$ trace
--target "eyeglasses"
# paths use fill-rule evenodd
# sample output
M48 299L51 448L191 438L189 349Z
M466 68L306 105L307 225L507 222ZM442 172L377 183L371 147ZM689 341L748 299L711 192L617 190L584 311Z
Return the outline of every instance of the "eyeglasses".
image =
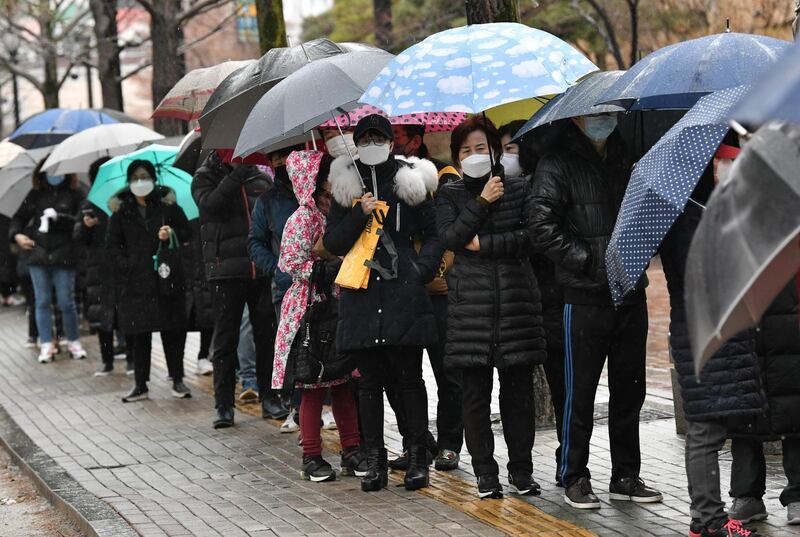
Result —
M366 134L360 138L357 144L360 147L366 147L371 143L377 146L382 146L390 142L384 136L370 134Z

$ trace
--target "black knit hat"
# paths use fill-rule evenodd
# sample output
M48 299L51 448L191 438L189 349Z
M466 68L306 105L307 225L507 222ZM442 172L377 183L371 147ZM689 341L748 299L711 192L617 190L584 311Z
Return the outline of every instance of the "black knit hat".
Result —
M372 130L376 131L393 142L394 136L391 124L387 118L379 114L370 114L360 119L355 128L353 136L354 143L358 143L359 140L367 131Z

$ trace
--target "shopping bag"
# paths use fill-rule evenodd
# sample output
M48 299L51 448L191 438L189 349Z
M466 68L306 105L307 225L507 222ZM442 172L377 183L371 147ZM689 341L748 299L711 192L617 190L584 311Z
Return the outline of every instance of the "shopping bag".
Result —
M366 289L369 281L370 269L366 264L372 260L380 237L377 230L382 229L390 206L385 202L379 200L368 220L363 231L343 260L342 265L335 281L340 287L351 289Z

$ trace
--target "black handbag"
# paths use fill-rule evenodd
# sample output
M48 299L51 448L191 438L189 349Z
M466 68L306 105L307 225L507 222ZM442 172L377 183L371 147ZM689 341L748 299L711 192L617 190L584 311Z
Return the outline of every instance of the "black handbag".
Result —
M290 350L289 362L293 365L293 381L305 384L312 384L339 379L352 372L355 368L352 356L336 351L335 337L338 318L338 301L334 298L329 286L324 285L325 261L316 261L313 266L307 307ZM322 291L326 299L321 302L313 302L314 288Z
M154 263L154 268L157 277L159 294L164 297L172 297L184 290L185 282L181 253L177 236L173 230L170 230L170 236L166 247L164 247L164 241L159 241L159 245L156 253L153 257Z

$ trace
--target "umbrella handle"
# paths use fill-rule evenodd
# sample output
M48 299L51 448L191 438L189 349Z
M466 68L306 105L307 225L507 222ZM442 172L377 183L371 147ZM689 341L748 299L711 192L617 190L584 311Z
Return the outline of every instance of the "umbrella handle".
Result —
M366 186L363 179L357 166L353 155L346 143L345 147L350 157L360 181L362 186L362 192L366 192ZM335 123L340 135L343 139L343 133L337 119L332 110L330 112L331 116Z

